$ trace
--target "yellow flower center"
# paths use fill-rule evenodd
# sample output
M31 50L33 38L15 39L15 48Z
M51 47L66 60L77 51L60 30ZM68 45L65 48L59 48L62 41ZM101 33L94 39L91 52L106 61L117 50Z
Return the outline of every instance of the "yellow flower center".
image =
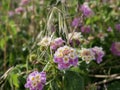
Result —
M69 59L68 57L64 57L64 62L67 63L68 63Z
M35 79L33 76L31 80L34 81Z
M63 55L64 54L60 53L59 52L58 57L63 57Z

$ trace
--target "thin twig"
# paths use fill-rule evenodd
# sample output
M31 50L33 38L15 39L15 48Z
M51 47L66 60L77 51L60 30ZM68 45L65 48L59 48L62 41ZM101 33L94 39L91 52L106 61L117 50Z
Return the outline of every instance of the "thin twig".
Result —
M120 79L120 76L117 77L113 77L114 78L104 79L103 81L97 82L94 85L100 85L100 84L104 84L109 82L115 80L115 79ZM119 77L119 78L118 78Z
M110 75L90 75L91 77L100 78L107 78L103 80L95 83L90 85L97 85L104 84L117 79L120 79L120 74L114 74Z
M101 78L109 78L117 76L119 76L120 74L114 74L110 75L89 75L90 77Z
M8 69L0 78L0 85L8 75L8 73L12 70L13 70L14 67L12 67Z

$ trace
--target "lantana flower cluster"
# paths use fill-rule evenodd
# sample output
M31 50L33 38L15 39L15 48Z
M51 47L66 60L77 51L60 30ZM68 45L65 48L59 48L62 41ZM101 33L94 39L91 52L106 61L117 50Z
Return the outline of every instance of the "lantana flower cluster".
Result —
M85 61L88 65L89 64L91 60L96 60L96 61L98 64L102 62L102 59L105 54L101 47L99 47L95 46L95 47L87 49L86 48L82 48L80 51L80 56L84 62Z
M79 45L83 40L83 36L82 36L81 32L72 32L74 33L69 33L68 35L68 39L71 46L73 46L75 44Z
M56 49L64 45L65 41L60 37L58 38L57 38L51 41L50 46L51 49L55 51L58 50Z
M18 7L14 9L16 10L12 11L9 11L8 13L9 17L11 17L15 15L15 14L19 14L18 15L26 11L26 10L25 6L29 4L31 1L32 0L20 0L20 3Z
M51 37L46 37L42 38L42 40L37 44L44 47L46 47L50 46L51 41Z
M61 69L67 69L72 66L76 66L78 63L78 57L75 49L72 48L68 46L64 46L59 48L58 48L54 55L54 62L58 64L58 68Z
M114 42L113 44L112 42L111 50L114 55L119 56L120 56L120 42Z
M85 61L87 64L90 63L91 60L95 60L95 56L94 52L90 49L82 48L80 51L80 56L84 62Z
M76 27L80 26L81 22L80 24L80 18L74 18L72 22L72 26L75 27Z
M80 9L85 17L91 17L89 16L93 15L93 11L92 10L89 6L87 2L85 2L80 8Z
M90 33L91 29L90 26L82 26L81 28L81 32L84 33Z
M55 39L53 39L50 37L45 37L37 44L43 47L49 47L50 45L50 48L54 51L58 50L56 49L64 45L65 41L60 37Z
M97 47L96 45L93 49L92 47L92 51L93 51L95 55L95 59L98 64L102 62L102 58L104 57L105 53L106 52L104 52L102 47Z
M46 73L44 72L40 72L40 73L37 71L33 71L35 72L30 73L27 79L27 84L26 82L25 87L30 89L31 90L42 90L46 82Z

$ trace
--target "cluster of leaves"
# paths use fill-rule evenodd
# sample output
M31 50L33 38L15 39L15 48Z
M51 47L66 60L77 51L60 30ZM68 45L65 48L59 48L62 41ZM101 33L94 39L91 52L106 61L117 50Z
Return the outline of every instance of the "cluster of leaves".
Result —
M47 73L47 81L46 85L44 89L47 90L97 90L98 88L103 90L108 88L108 90L119 89L119 84L120 86L119 80L114 81L107 83L95 84L98 82L104 80L109 80L109 77L102 78L90 77L97 74L108 75L115 74L115 73L119 74L120 64L119 57L112 55L110 49L112 42L116 41L120 41L120 32L115 29L115 24L120 23L120 12L119 7L120 9L120 4L119 0L111 0L108 2L102 2L105 0L89 0L90 6L94 12L94 16L84 20L84 25L90 25L94 32L86 34L83 34L85 38L92 36L97 37L87 45L84 47L102 46L106 53L102 63L98 65L98 64L92 61L88 66L83 61L79 67L73 67L66 71L59 71L53 61L53 52L52 56L49 48L46 49L38 46L37 43L45 36L49 36L54 35L58 37L62 37L65 41L68 33L73 31L71 24L72 20L76 17L80 17L80 13L78 11L78 6L83 4L85 0L30 0L31 2L23 7L27 10L21 14L15 14L11 17L8 15L9 11L13 11L19 6L20 0L1 0L0 3L0 66L1 64L0 71L0 89L5 90L25 90L24 85L26 82L26 78L30 72L35 70L42 71L44 68ZM97 36L101 32L108 34L102 42ZM108 27L112 27L112 31L110 32L107 31ZM28 10L32 6L34 10L30 11ZM80 29L78 27L78 32Z

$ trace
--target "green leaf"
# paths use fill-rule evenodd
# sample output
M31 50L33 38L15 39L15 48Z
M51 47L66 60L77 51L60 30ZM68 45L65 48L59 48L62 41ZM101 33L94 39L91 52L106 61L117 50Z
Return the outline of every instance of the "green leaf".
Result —
M13 35L16 35L17 33L16 26L14 21L10 21L9 24Z
M88 87L87 90L89 89L90 90L97 90L97 86L96 85L92 85Z
M100 16L93 16L95 17L88 18L86 21L86 25L92 24L100 20L101 19Z
M0 48L3 49L4 49L5 43L5 41L3 37L1 40L0 38Z
M109 84L108 85L108 90L120 90L120 81L115 81Z
M18 88L19 86L18 75L16 74L14 74L12 75L13 85L16 85L14 86Z
M83 4L84 2L84 0L78 0L79 5L80 4Z
M10 72L9 81L10 85L13 89L13 85L17 88L19 88L19 84L18 75L12 72L11 74Z
M56 76L55 78L51 80L49 86L44 88L46 89L44 90L62 90L61 86L62 84L61 80L61 76Z
M55 80L51 82L50 85L51 90L60 90L59 83L58 82L60 81L57 80Z
M82 76L75 72L71 71L67 71L65 74L64 79L64 83L63 90L84 90L84 81L82 77Z

